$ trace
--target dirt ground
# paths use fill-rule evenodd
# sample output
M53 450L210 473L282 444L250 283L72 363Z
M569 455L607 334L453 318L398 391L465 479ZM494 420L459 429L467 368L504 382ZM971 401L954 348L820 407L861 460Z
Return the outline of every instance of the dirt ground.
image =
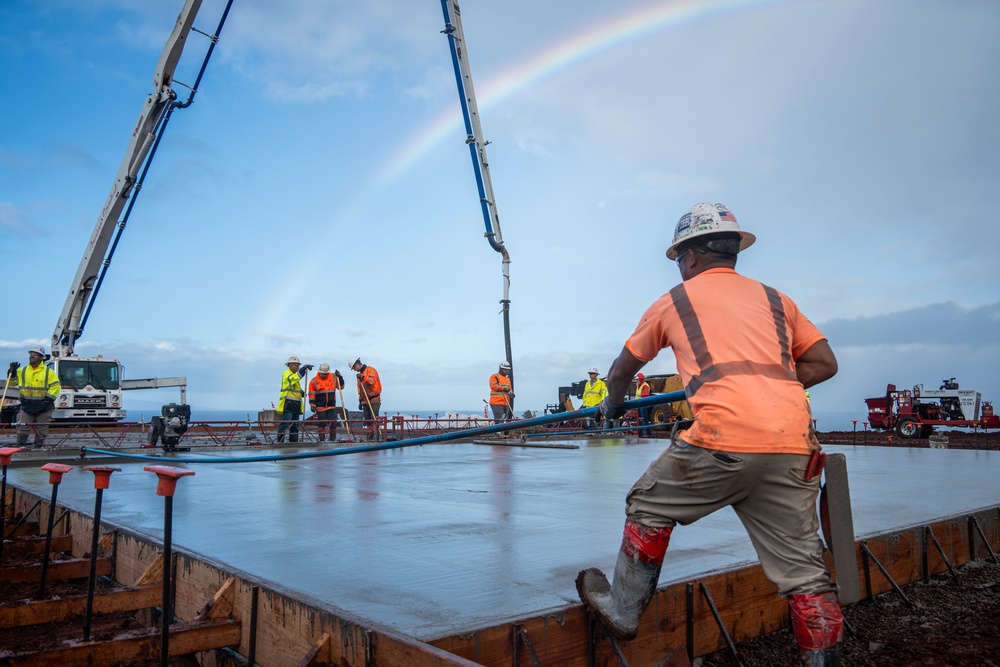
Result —
M911 605L895 592L884 593L871 601L863 601L844 608L844 616L850 629L845 631L841 663L846 667L916 666L921 667L1000 666L1000 566L989 561L976 561L956 570L957 578L948 573L902 588ZM746 667L796 665L796 651L791 631L787 629L736 645L740 663ZM701 667L719 667L738 664L727 651L707 656L700 661Z

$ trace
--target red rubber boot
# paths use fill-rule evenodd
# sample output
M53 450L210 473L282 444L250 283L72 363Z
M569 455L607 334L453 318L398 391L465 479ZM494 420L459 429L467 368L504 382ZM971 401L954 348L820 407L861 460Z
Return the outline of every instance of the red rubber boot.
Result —
M817 594L789 595L789 603L793 633L799 649L799 664L804 667L839 667L841 663L841 641L843 633L843 619L839 603L835 591Z

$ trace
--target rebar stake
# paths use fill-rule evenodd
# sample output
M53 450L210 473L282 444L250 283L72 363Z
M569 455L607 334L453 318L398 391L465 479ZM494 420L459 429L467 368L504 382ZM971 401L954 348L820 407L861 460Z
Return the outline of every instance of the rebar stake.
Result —
M94 472L94 486L96 490L96 495L90 557L90 567L88 581L88 589L85 613L84 635L82 640L90 642L90 636L96 577L96 568L100 529L103 490L109 488L110 477L113 472L120 471L122 468L101 466L87 466L83 469Z
M4 447L0 449L0 465L2 465L2 483L0 483L0 563L2 565L6 532L5 522L6 518L6 498L7 468L11 461L13 454L24 450L26 448L16 447Z
M36 597L40 600L45 594L47 570L50 554L51 540L53 529L58 487L64 474L72 470L73 466L57 463L47 463L40 468L49 472L49 482L52 486L52 491L48 516L48 525L45 542L39 588Z
M699 586L704 598L709 606L711 612L720 631L723 635L730 652L739 667L743 667L741 662L735 645L722 619L706 586L703 582L699 582Z
M171 605L171 543L172 521L172 500L176 487L176 483L181 477L195 475L194 471L174 467L153 465L144 467L144 471L154 472L158 478L156 494L165 497L164 507L163 568L163 591L161 615L161 630L160 663L161 667L167 667L169 658L169 628L173 615Z
M899 593L906 603L910 606L916 606L905 594L903 590L897 584L885 568L869 549L866 541L861 541L860 546L865 558L870 559L874 562L883 575L891 585L895 591ZM867 560L866 561L866 577L867 593L871 599L872 593L869 576L867 570Z

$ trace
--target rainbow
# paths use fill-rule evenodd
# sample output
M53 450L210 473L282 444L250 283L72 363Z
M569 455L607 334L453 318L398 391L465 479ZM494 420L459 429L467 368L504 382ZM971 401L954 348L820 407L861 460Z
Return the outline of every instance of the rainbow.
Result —
M498 104L558 73L628 42L665 30L721 14L769 5L788 4L793 0L667 0L656 4L642 7L608 22L603 21L575 34L524 60L485 83L481 93L477 93L477 103L481 111ZM429 123L383 162L374 179L381 187L396 179L446 138L453 137L458 141L463 131L463 120L457 103Z
M603 20L527 58L477 87L477 102L481 112L506 100L580 63L632 41L660 32L719 15L785 4L802 3L804 0L663 0L620 15L610 21ZM363 207L365 202L403 175L445 139L464 142L464 127L458 101L449 107L403 143L376 168L366 186L359 189L351 200L343 203L339 217L351 218ZM295 296L286 293L269 298L259 320L265 332L271 330L271 325L285 317ZM300 280L301 290L305 290L309 280Z

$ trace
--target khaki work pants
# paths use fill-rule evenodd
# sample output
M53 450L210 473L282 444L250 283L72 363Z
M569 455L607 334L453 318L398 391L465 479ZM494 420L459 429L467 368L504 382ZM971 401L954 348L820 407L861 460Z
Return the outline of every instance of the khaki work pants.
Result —
M34 431L34 447L43 447L49 428L50 423L54 412L50 410L38 415L31 415L21 410L18 417L19 424L17 431L16 442L17 446L26 446L30 432Z
M835 589L822 557L823 547L818 531L817 501L820 479L802 480L810 456L791 454L751 454L723 452L692 446L679 440L660 455L631 489L626 500L626 514L631 520L653 528L690 524L726 506L731 506L745 526L766 575L779 589L781 595L824 593Z

